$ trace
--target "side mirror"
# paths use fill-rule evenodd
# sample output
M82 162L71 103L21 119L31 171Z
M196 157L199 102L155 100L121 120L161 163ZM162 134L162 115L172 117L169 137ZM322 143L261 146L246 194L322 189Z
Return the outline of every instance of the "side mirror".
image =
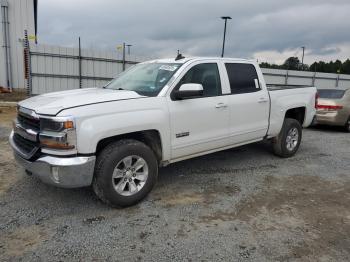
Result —
M174 92L174 98L178 100L189 98L202 96L203 94L203 87L201 84L193 83L188 83L180 86L180 88Z

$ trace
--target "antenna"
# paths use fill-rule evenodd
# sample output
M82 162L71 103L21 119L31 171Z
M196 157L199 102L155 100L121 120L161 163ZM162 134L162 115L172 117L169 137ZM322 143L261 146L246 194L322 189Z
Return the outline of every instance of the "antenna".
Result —
M186 58L181 54L180 54L178 49L178 52L178 53L175 59L175 61L180 60L184 58Z

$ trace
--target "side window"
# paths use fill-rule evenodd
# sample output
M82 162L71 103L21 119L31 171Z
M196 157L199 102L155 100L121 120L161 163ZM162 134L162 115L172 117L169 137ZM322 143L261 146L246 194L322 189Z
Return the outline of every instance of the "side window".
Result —
M255 68L252 64L234 63L225 63L225 66L228 74L230 85L231 90L231 94L249 93L259 91L261 90L259 86L256 85L256 84L258 80L258 76Z
M218 67L216 63L202 63L204 64L199 64L192 67L182 78L178 84L176 88L177 90L182 84L189 83L195 83L202 84L203 88L203 96L206 97L216 96L221 95L221 82L219 74Z

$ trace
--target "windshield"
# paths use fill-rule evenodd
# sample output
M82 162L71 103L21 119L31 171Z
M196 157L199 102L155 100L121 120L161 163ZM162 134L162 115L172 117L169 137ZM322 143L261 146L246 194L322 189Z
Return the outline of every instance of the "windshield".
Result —
M169 80L179 68L183 64L175 63L148 63L144 64L138 64L126 71L121 74L116 78L109 83L105 88L109 89L122 90L127 90L134 91L141 95L150 96L157 96L162 89L168 82Z
M320 98L333 99L338 99L342 98L345 92L345 90L340 90L324 89L319 89L318 92Z

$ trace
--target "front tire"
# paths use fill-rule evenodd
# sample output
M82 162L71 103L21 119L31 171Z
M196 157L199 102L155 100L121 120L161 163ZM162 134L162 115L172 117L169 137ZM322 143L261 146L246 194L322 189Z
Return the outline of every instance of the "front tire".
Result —
M297 151L300 145L302 136L302 129L301 124L297 120L289 118L285 118L282 128L278 136L276 137L272 140L273 150L274 154L281 157L285 158L293 156Z
M133 205L145 198L147 194L151 191L157 180L158 172L158 163L154 153L147 145L139 141L130 139L126 139L111 143L104 148L97 157L93 182L93 189L96 195L104 202L112 206L125 207Z

